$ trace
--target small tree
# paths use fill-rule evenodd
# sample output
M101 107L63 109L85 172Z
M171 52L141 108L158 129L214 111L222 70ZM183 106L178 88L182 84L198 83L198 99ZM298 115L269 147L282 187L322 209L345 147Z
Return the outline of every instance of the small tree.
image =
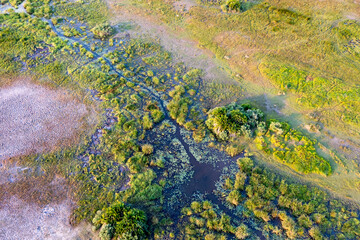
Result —
M144 144L142 147L142 151L145 155L149 155L153 153L153 146L149 144Z
M108 38L110 36L114 33L114 29L107 23L103 23L103 24L98 25L91 29L91 30L93 33L95 38L104 39Z
M109 207L97 212L97 213L93 221L96 230L97 226L101 226L99 236L103 240L110 240L115 237L121 239L144 239L146 235L147 228L146 221L146 217L144 212L140 210L129 207L120 202L116 202Z
M113 236L114 232L113 234L114 230L113 227L109 224L103 224L100 230L99 235L100 239L103 240L111 240Z
M237 239L244 239L249 236L248 229L248 227L244 224L242 224L236 228L236 230L235 235Z

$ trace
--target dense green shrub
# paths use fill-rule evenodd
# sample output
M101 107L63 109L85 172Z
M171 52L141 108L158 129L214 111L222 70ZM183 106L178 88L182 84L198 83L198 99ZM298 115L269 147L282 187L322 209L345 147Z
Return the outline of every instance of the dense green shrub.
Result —
M102 23L104 24L100 24L91 29L91 30L93 33L95 38L98 38L103 40L109 37L114 33L114 29L107 23Z
M233 225L232 220L229 216L223 213L222 214L218 213L216 207L215 209L209 201L197 202L199 201L195 201L191 203L191 208L187 207L183 208L181 212L183 214L181 218L183 219L181 229L182 233L180 239L229 239L226 237L236 237L239 239L244 239L250 235L250 229L244 224L239 225L241 226L236 227Z
M248 227L244 224L242 224L236 228L235 235L237 239L246 239L249 235Z
M254 141L259 150L272 154L275 159L289 166L295 170L302 173L316 173L325 175L329 175L333 172L329 161L319 155L316 150L317 142L307 137L300 132L292 129L289 124L275 120L264 121L264 115L259 109L253 108L247 104L243 105L233 103L225 106L214 108L208 112L208 117L206 121L206 125L215 135L220 141L230 141L225 150L228 154L232 156L239 154L242 150L241 146L233 143L237 138L244 136L250 139L255 136Z
M150 144L145 144L143 145L142 146L142 151L145 155L149 155L153 153L154 150L152 145Z
M14 5L14 7L19 5L24 1L22 0L9 0L9 2L13 7Z
M192 102L189 97L184 96L186 92L184 87L180 85L177 85L174 90L173 90L169 92L169 96L173 98L172 99L167 106L168 111L169 109L170 117L176 120L179 124L184 125L188 115L189 107L192 103Z
M288 165L297 171L304 173L315 173L329 175L333 172L329 162L318 154L316 150L316 146L317 142L307 137L300 132L290 128L290 126L286 123L273 120L269 120L268 123L269 127L267 132L261 136L256 136L255 141L256 145L259 149L269 153L272 153L275 159Z
M96 229L100 228L99 237L104 240L115 238L124 239L144 239L146 235L148 226L147 226L145 213L143 211L126 206L122 203L116 202L109 207L97 212L93 220L93 223Z
M242 206L246 208L245 214L247 218L251 219L256 218L264 223L264 227L271 229L274 234L281 235L281 230L282 229L285 238L294 239L302 238L309 234L314 239L322 239L326 236L342 236L346 239L357 239L360 235L360 231L358 231L360 224L357 214L345 208L343 204L335 200L329 200L329 194L318 188L310 187L297 183L290 183L281 177L255 166L251 158L245 157L238 160L239 171L234 175L223 178L223 186L221 194L227 202L237 206ZM243 187L236 190L233 187L229 188L228 183L232 183L241 180ZM281 229L277 229L272 223L274 220L279 221L281 225ZM235 232L236 237L239 230L239 237L243 236L238 228Z
M225 4L221 5L221 9L225 12L232 12L230 11L242 12L247 10L257 3L257 1L245 0L227 0Z
M208 118L206 122L207 127L217 136L219 140L227 140L231 137L236 136L244 136L249 138L253 136L253 133L257 126L263 121L264 115L259 109L253 108L247 104L243 105L233 103L222 107L218 107L213 109L208 112Z

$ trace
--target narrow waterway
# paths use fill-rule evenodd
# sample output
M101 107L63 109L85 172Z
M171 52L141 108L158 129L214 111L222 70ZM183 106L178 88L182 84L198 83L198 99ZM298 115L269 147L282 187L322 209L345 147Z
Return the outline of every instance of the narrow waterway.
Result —
M119 77L123 77L136 86L138 86L143 90L149 93L152 98L157 101L165 115L165 119L171 122L176 128L174 137L180 141L185 150L194 171L192 179L188 183L181 186L181 192L185 194L186 198L182 200L178 206L174 206L173 213L170 213L176 220L179 216L181 208L191 201L194 195L199 193L204 195L209 200L218 206L220 210L228 215L232 218L239 218L228 208L227 208L215 194L214 191L216 188L215 184L220 178L223 169L234 163L237 159L243 155L243 153L232 158L228 157L224 160L216 161L215 165L209 163L199 162L190 151L190 147L181 134L181 126L174 120L170 118L166 110L164 102L159 94L152 89L141 83L136 83L125 77L122 73L117 70L110 60L105 57L100 55L94 51L92 51L88 44L81 40L73 37L66 37L58 31L51 21L47 19L42 19L47 22L48 22L52 29L58 36L81 44L83 48L92 53L95 59L102 57L109 66L112 71L116 73ZM224 153L214 149L208 149L216 156L224 156ZM253 230L262 240L264 238L261 232L254 229Z

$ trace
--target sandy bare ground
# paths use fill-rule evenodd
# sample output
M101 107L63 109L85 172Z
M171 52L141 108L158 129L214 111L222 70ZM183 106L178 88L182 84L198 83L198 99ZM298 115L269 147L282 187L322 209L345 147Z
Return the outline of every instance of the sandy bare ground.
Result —
M60 91L50 90L43 87L26 82L18 82L17 84L0 89L0 161L8 158L33 152L41 152L45 150L49 150L55 146L63 144L76 136L81 129L83 123L82 121L88 111L85 105L77 102L68 94L64 91Z
M0 240L37 239L96 239L91 231L90 226L83 223L76 227L72 227L69 222L70 216L73 206L69 197L69 190L65 180L60 177L41 172L41 170L23 167L12 161L17 156L59 149L75 142L84 133L85 127L95 124L96 118L93 110L75 99L72 95L63 90L52 90L32 83L27 78L15 80L11 86L6 78L0 81L9 85L0 88Z
M71 227L69 223L69 218L71 210L69 203L65 201L58 204L50 204L43 207L23 201L14 196L2 204L2 208L0 208L0 239L5 240L10 240L51 239L55 240L72 239L95 239L89 225L82 224L75 228Z
M49 174L28 174L34 171L34 169L16 166L16 164L6 162L0 169L0 240L16 240L20 239L24 240L53 239L75 239L79 240L86 239L97 239L91 229L90 224L82 223L76 227L70 226L70 218L72 209L74 205L70 199L69 194L69 187L64 179L58 176Z

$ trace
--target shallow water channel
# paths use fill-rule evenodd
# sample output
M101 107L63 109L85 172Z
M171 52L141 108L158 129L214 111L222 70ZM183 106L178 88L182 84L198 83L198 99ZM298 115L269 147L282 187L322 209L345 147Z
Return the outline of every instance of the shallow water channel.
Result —
M11 9L15 11L17 13L25 12L23 13L27 12L26 11L24 7L25 1L16 7L14 7L11 5L10 4L0 5L0 14L6 13L7 11Z
M181 192L184 199L179 199L178 203L172 206L171 209L167 209L168 213L175 219L179 218L181 208L190 203L196 194L200 194L218 206L221 211L233 218L239 218L228 208L227 208L215 194L214 191L216 188L215 183L219 180L224 168L236 163L236 160L244 154L242 153L235 157L228 157L225 153L218 150L207 147L207 152L218 160L211 162L204 161L205 155L201 162L191 153L189 144L184 139L181 133L181 126L169 117L164 102L157 92L143 84L132 82L136 85L140 87L151 95L153 99L158 102L165 115L165 119L171 122L175 126L176 130L172 137L180 141L181 144L184 148L191 164L193 173L191 179L186 183L181 185L179 189ZM117 70L110 60L96 52L91 50L90 45L77 38L64 36L52 23L49 19L42 19L47 22L48 22L54 32L60 37L80 44L88 51L92 53L95 59L102 57L109 66L112 71L116 73L120 77L124 77L122 73ZM263 237L260 231L253 229L256 234L261 238ZM172 195L171 188L167 194Z

